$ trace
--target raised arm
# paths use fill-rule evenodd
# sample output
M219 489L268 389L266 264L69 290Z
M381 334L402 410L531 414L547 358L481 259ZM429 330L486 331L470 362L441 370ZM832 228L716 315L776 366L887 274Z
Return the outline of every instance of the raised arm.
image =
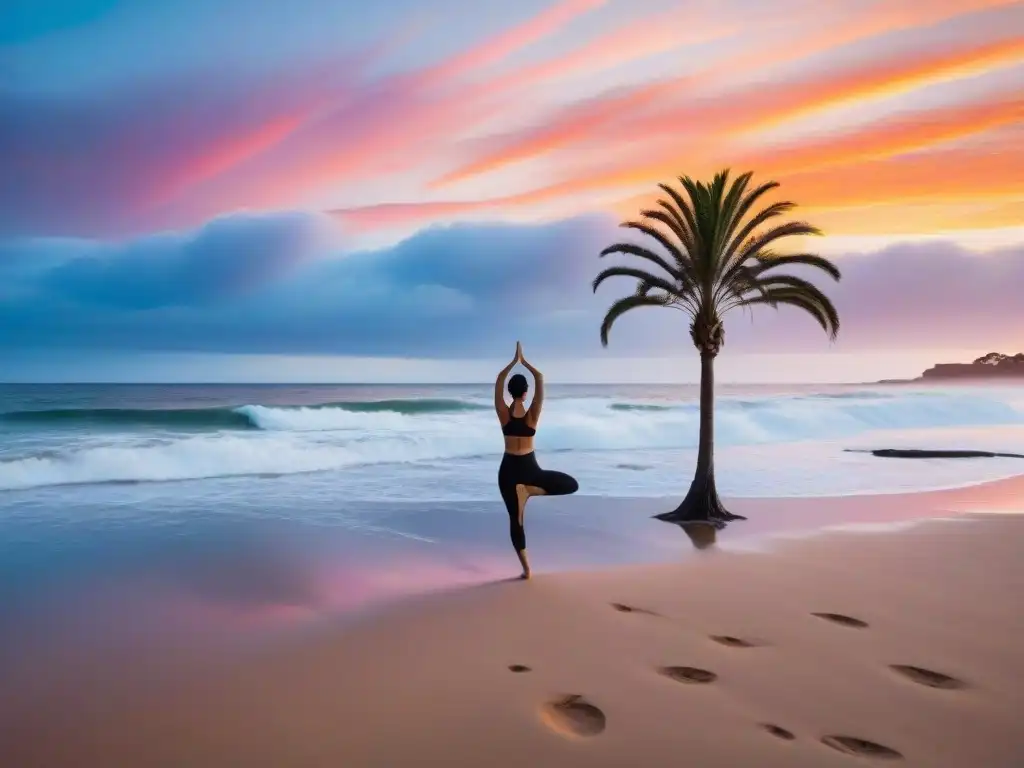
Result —
M499 419L503 426L507 422L509 417L508 408L504 398L505 385L508 374L521 358L521 347L517 341L516 355L499 373L495 381L494 396L494 405L495 411Z
M530 372L534 379L534 392L532 401L527 416L528 422L535 428L540 418L544 401L544 378L542 373L524 358L520 357L525 368Z

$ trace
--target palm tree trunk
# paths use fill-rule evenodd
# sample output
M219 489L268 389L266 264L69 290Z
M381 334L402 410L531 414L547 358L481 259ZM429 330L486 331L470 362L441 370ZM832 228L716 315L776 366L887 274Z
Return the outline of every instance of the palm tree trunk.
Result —
M728 521L745 518L727 511L718 495L715 481L714 464L714 353L701 350L700 410L699 444L696 470L689 490L685 498L675 510L657 515L658 519L675 523L710 523L720 527Z
M695 484L699 478L703 478L706 486L711 492L715 493L713 449L714 445L714 356L706 352L701 352L701 359L699 439L697 465L694 480Z

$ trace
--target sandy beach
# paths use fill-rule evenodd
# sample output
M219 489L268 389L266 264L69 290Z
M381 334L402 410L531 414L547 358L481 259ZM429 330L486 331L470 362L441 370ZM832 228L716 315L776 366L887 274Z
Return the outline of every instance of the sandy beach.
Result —
M920 505L918 517L943 517L887 532L844 531L775 542L761 552L739 552L710 547L680 563L539 576L530 582L507 581L412 599L352 626L321 629L245 655L202 675L166 674L170 681L146 687L119 686L117 664L93 671L88 684L38 697L6 698L0 709L0 752L4 766L560 766L849 766L887 761L919 766L1019 767L1024 756L1018 713L1024 710L1024 615L1019 597L1024 590L1024 517L994 512L1021 510L1024 484L1021 478L955 491L885 498L889 504ZM767 513L792 503L777 499L743 505L743 512ZM872 496L840 502L870 506Z
M872 768L1024 768L1024 87L1024 0L834 0L830 3L654 0L172 2L5 2L0 18L0 278L0 768Z

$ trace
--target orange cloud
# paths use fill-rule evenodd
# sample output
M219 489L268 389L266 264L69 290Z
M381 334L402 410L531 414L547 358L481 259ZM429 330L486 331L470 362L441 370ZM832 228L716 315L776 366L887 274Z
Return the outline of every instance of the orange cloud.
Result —
M783 184L781 195L806 206L835 208L901 202L963 203L1010 198L1024 195L1024 155L1008 137L1004 142L917 152L871 160L853 157L844 165L794 172L777 169L770 176ZM681 174L706 176L722 165L723 161L702 159L699 164L691 163L671 169L663 168L659 180L672 179ZM568 184L534 191L537 200L557 194L570 196L579 192ZM737 170L755 169L759 176L768 177L755 166L737 166ZM520 204L531 199L521 195Z
M1009 98L908 116L790 146L734 151L729 147L732 136L847 102L876 96L1022 59L1024 42L1020 37L983 42L963 41L945 49L911 53L900 49L884 58L839 71L821 70L796 82L779 82L644 114L682 93L711 93L716 82L756 60L764 67L763 50L756 50L695 75L650 83L569 106L553 122L516 136L498 152L482 156L442 179L447 183L578 142L597 142L614 159L617 141L629 141L635 155L637 138L673 136L679 125L691 125L700 131L677 156L654 155L589 170L548 187L484 199L397 203L357 207L335 212L353 229L370 229L421 224L478 213L532 212L555 204L583 206L580 196L639 188L682 172L703 176L726 164L777 176L799 202L821 206L859 206L894 193L896 200L913 200L945 190L956 201L984 192L990 182L996 195L1012 194L1015 183L998 178L999 169L986 160L951 181L928 163L906 166L885 191L843 166L882 159L952 141L1021 120L1021 99ZM457 79L505 58L601 4L598 0L559 3L533 18L423 72L394 79L351 111L360 127L337 139L323 132L318 146L308 146L278 173L240 191L246 205L274 205L315 188L357 179L364 172L383 173L433 153L458 132L516 106L496 97L554 77L630 61L656 51L724 34L725 28L711 23L669 24L672 15L637 21L608 32L563 56L452 89ZM913 2L891 1L880 15L859 14L825 35L772 44L769 65L801 58L837 44L952 17L959 12L1009 5L997 0ZM193 168L197 179L215 175L274 144L296 127L281 118L200 159ZM861 192L844 187L859 184Z
M808 218L827 233L846 235L909 235L948 231L990 229L1019 226L1024 219L1024 203L1018 202L994 205L973 203L935 203L916 205L901 203L832 209L801 209L801 216Z
M848 71L837 76L828 76L757 91L762 95L761 102L744 123L743 129L749 131L762 129L809 113L822 111L835 106L867 98L895 95L939 80L979 73L1024 59L1024 37L1015 35L1006 39L984 42L957 49L944 48L921 54L908 53L895 60L882 59L867 67ZM760 119L753 116L760 113Z
M562 56L520 69L485 83L482 87L491 94L506 93L576 73L597 71L691 45L719 39L735 31L735 27L698 18L690 8L681 13L677 10L651 18L640 19L604 34ZM515 146L496 163L491 158L468 164L433 182L431 188L444 186L488 171L519 159L524 159L562 145L564 132L574 133L586 130L606 113L607 107L600 99L571 108L565 123L552 131L540 130L531 138ZM636 94L636 104L653 98L658 90L646 87Z
M645 84L630 90L570 106L543 125L529 129L518 136L496 139L497 146L443 176L433 186L442 186L502 168L507 165L589 139L611 140L616 137L632 140L653 131L678 132L680 125L694 125L710 130L753 130L854 100L892 94L949 76L964 75L1021 59L1024 41L1020 36L922 53L905 53L836 74L816 74L799 83L787 82L758 86L717 99L707 99L703 105L664 109L641 119L635 115L642 108L708 90L715 82L755 65L761 68L797 60L841 45L901 29L948 20L966 10L975 12L1009 4L1001 0L979 0L975 2L899 5L881 16L856 16L824 34L796 41L774 42L691 75ZM737 121L737 112L747 114Z
M906 202L967 202L1024 196L1024 154L1017 148L1006 147L1003 152L992 152L969 147L919 153L881 160L863 162L838 169L829 169L780 176L786 196L809 205L835 207L899 201Z
M963 50L931 52L924 61L901 55L896 61L881 61L851 72L816 75L801 82L780 83L749 90L742 98L726 96L703 105L683 107L632 126L638 136L663 134L680 125L698 125L704 134L684 144L684 150L672 157L654 157L645 163L632 162L609 170L596 171L558 185L562 194L639 185L675 175L681 167L693 168L697 157L703 173L723 163L736 164L736 153L727 146L727 135L747 131L855 98L890 92L896 82L906 88L910 82L927 82L964 67L1024 57L1024 37L1007 40L973 45ZM925 114L879 123L874 127L828 139L805 143L788 151L796 168L856 161L860 158L899 153L1019 120L1021 116L1021 99L1013 99L940 111L930 122ZM747 167L789 170L786 150L766 149L740 157Z
M1024 221L1024 198L1019 199L988 206L981 210L972 211L969 218L964 223L964 228L990 229L1006 227L1020 227Z
M934 206L931 219L918 214L920 223L940 221L938 211L956 207L963 212L966 206L994 206L987 220L1002 226L1017 225L1012 216L1024 195L1024 155L1017 150L1012 132L1006 132L1002 141L899 156L799 173L774 175L782 183L781 196L799 202L801 210L824 209L830 223L840 222L839 229L828 228L830 234L870 232L875 206ZM454 219L483 211L506 211L574 198L580 191L571 184L552 186L514 195L474 200L372 205L333 212L347 225L358 230L417 225L440 219ZM622 217L633 216L656 199L655 189L611 204L606 209ZM719 168L715 160L703 160L700 168L692 164L665 173L659 178L670 181L682 173L704 176ZM966 219L961 228L973 228Z
M800 205L795 216L812 222L828 235L851 236L877 236L912 235L949 231L977 230L1019 227L1024 219L1024 199L1007 202L976 201L968 202L928 202L910 203L903 201L881 202L874 201L869 204L838 207L824 207ZM623 199L610 206L610 212L619 220L635 218L640 210L651 207L659 196L648 193ZM787 247L815 249L821 245L817 238L809 238L802 242L795 238Z
M1010 97L991 101L912 113L906 116L877 123L870 126L816 140L804 139L784 147L766 147L745 156L741 155L732 162L737 166L756 167L761 173L795 172L882 158L965 138L1024 120L1024 98L1015 94Z

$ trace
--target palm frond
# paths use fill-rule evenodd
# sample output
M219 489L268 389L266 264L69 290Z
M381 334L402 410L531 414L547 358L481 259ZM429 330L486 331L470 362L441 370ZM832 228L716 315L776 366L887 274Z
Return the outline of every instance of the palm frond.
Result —
M600 252L599 256L604 257L611 254L631 255L648 261L654 263L675 279L680 279L677 271L662 257L649 249L642 246L630 243L616 243L606 248Z
M679 299L663 291L656 291L653 285L641 281L636 284L634 295L649 298L658 302L659 306L671 307L671 306L680 304Z
M737 177L733 182L722 205L721 216L718 233L716 239L720 247L724 247L728 243L732 233L743 218L744 213L742 206L745 199L744 194L752 176L752 172L746 172Z
M800 221L790 221L779 225L754 236L748 241L736 255L735 260L741 262L752 257L774 242L786 237L799 236L819 236L823 233L816 227L808 223Z
M724 251L720 275L726 274L729 268L737 263L736 256L740 248L761 225L770 220L786 213L795 208L795 204L787 201L781 201L774 203L759 211L740 228L741 223L755 201L768 191L778 186L774 181L761 185L750 193L740 206L742 210L738 212L733 228L723 242Z
M691 256L694 246L694 236L686 220L681 212L674 207L672 203L663 199L659 199L657 203L663 210L674 222L673 230L676 234L688 258Z
M746 306L747 299L754 298L750 295L766 296L777 290L789 290L802 292L817 299L825 298L823 293L809 280L795 276L782 274L776 275L757 276L753 270L749 270L744 281L731 293L730 300L723 302L720 306L720 311L724 312L738 306Z
M817 287L807 279L791 275L768 275L755 280L757 289L763 291L769 291L779 288L791 289L803 291L809 294L815 294L824 296Z
M685 240L688 236L684 222L680 219L663 210L644 209L640 212L642 217L665 225L680 242L684 247L678 250L682 251L681 256L688 257L685 246Z
M700 271L707 271L713 261L714 255L710 249L714 239L715 218L711 205L710 194L706 185L701 184L688 177L681 177L679 181L689 198L689 206L694 222L693 228L697 253L690 254Z
M631 220L620 224L621 227L631 229L639 232L653 239L672 256L673 260L677 262L681 261L685 258L678 245L674 243L658 228L644 222ZM669 272L678 278L678 274L673 271Z
M697 282L693 264L687 244L690 235L685 229L685 224L678 216L674 217L668 212L661 210L642 210L641 215L646 218L662 223L671 230L683 246L678 254L674 255L679 275L679 279L684 282Z
M640 284L656 288L672 295L678 294L679 287L665 279L638 268L623 266L614 266L602 270L593 281L592 286L594 293L602 282L612 277L629 277L637 280Z
M733 267L726 279L719 279L716 284L712 299L713 304L720 313L726 311L737 302L744 300L751 291L761 291L758 273L750 265L741 263Z
M828 335L831 340L836 340L840 326L840 321L838 313L831 300L816 288L811 292L801 289L782 287L767 289L763 294L755 296L738 303L737 307L752 307L758 305L767 305L775 308L781 305L789 305L805 311L813 317Z
M600 335L602 346L606 347L608 343L608 335L614 323L626 312L643 306L665 306L656 297L644 296L634 294L618 299L607 311L600 328Z
M676 213L683 219L690 234L686 247L691 260L695 262L699 259L699 249L697 224L693 209L690 204L677 190L666 184L659 184L660 188L670 197L675 204Z
M841 270L830 260L815 254L807 253L777 255L768 253L763 253L754 257L758 263L753 269L758 276L772 269L797 265L815 268L824 272L838 282L841 278Z

